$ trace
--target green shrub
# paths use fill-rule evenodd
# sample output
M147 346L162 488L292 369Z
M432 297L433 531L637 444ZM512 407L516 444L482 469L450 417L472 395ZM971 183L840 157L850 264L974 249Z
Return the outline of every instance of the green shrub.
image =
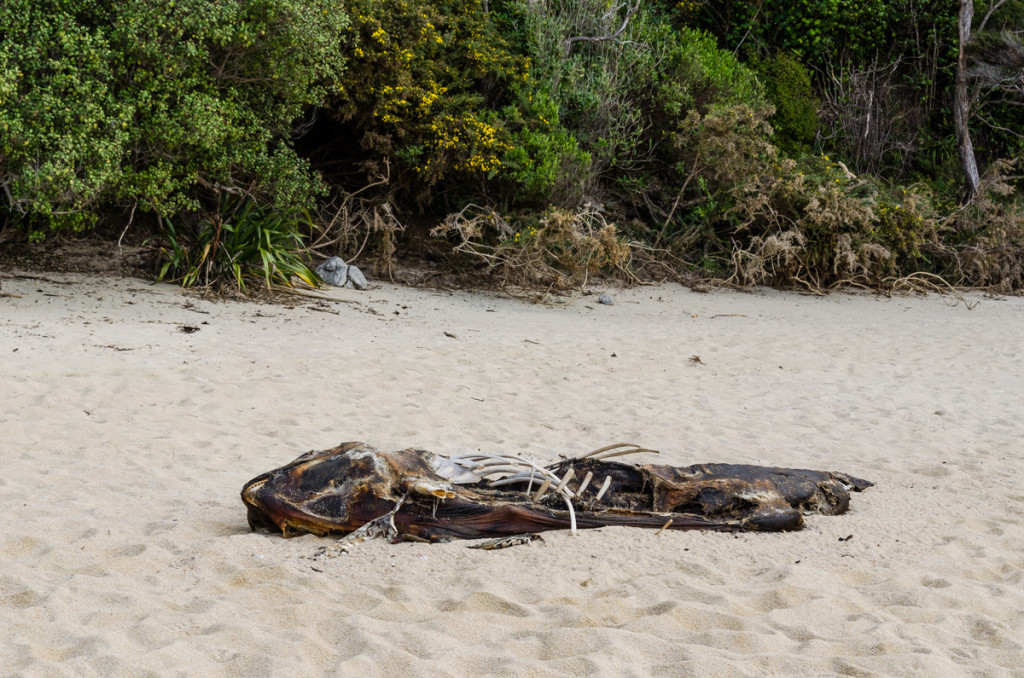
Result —
M348 6L354 19L346 34L346 48L351 58L339 92L330 102L336 117L354 130L355 139L370 158L378 162L385 160L393 164L392 186L428 202L449 186L464 186L468 180L478 185L500 169L503 155L513 147L497 112L499 101L488 100L487 93L521 82L526 76L526 61L511 53L478 0L467 2L460 0L353 0Z
M684 10L675 12L677 20L688 20L711 31L725 49L742 54L786 54L809 70L815 97L822 99L819 149L841 156L852 168L904 179L913 175L919 152L951 133L953 94L958 54L958 4L942 0L772 0L754 3L731 0L707 0L696 16ZM777 142L788 153L798 154L808 150L800 140L807 139L811 118L801 76L792 81L793 71L783 79L798 86L794 93L788 85L770 93L780 116L771 122L778 128ZM1016 144L994 127L975 146L1005 157ZM986 117L1004 129L1019 129L1019 106L1002 110L986 104ZM770 91L779 74L775 60L761 61L755 57L750 61L759 68ZM926 162L917 165L918 170L941 172L923 179L959 180L958 171ZM786 102L801 102L790 115Z
M790 55L781 53L761 64L767 97L775 108L775 114L769 119L775 131L774 138L782 151L790 155L796 155L809 152L818 130L818 112L821 102L814 92L809 70Z
M553 204L572 208L585 200L622 205L650 202L650 196L632 194L630 186L653 192L660 184L649 176L674 160L659 157L659 149L690 109L737 103L760 105L764 100L755 76L729 53L719 50L711 37L691 29L674 29L656 8L642 5L617 40L571 43L572 37L613 34L624 22L626 7L611 11L603 0L568 3L536 3L525 0L493 0L486 9L478 0L355 0L348 6L354 19L345 36L350 63L331 105L345 139L359 144L355 167L392 168L388 191L416 198L422 207L447 211L486 196L504 209Z
M769 142L771 128L765 120L772 112L771 108L753 109L746 105L715 106L704 114L692 111L677 126L671 137L671 159L675 161L673 169L675 194L664 201L665 208L654 243L684 254L692 254L695 248L705 249L700 258L706 259L709 250L717 250L726 245L714 228L734 202L732 191L737 185L745 185L764 171L764 166L776 158L776 150Z
M852 59L855 63L865 64L874 61L881 51L891 46L894 37L909 13L920 10L899 1L873 0L765 0L756 4L739 0L706 0L707 9L698 17L698 22L714 31L731 50L747 43L793 54L802 62L821 67L836 59ZM933 4L947 11L948 3L944 6L935 0L924 0L924 5Z
M546 91L536 88L536 83L530 82L521 87L534 86L533 92L524 93L520 88L516 90L516 103L502 109L505 127L509 132L510 147L502 157L501 179L513 184L517 202L524 204L534 202L572 203L579 198L586 175L592 164L592 155L581 149L577 138L560 124L560 117L557 104Z
M612 35L623 25L628 6L613 11L601 0L566 3L512 1L492 3L492 18L508 38L506 49L520 49L525 66L503 91L509 101L500 108L497 122L509 146L486 186L487 195L511 198L456 212L434 235L459 236L458 252L481 260L507 280L580 278L580 272L619 270L632 255L631 246L612 247L621 237L612 222L625 223L645 237L652 234L636 217L666 221L658 244L677 239L680 228L697 237L707 232L687 228L696 221L711 223L727 205L714 202L733 175L745 173L739 162L726 163L723 159L766 152L769 127L752 111L764 109L766 99L754 73L731 54L718 49L713 38L696 30L674 28L657 8L642 3L622 33L614 40L573 41L573 37ZM553 206L543 219L527 226L522 218L497 217L496 204L507 214L545 204ZM561 215L577 215L567 221Z
M692 109L703 113L713 106L743 104L758 108L764 101L756 76L731 54L718 49L712 36L690 29L673 27L657 8L642 3L618 39L598 42L569 42L573 37L612 35L623 25L625 8L613 13L602 0L586 0L582 2L545 4L522 1L504 5L521 37L517 40L530 60L530 81L521 91L553 103L553 109L542 116L521 104L519 108L546 122L557 121L586 157L571 152L575 149L567 143L560 154L548 156L572 166L573 171L563 170L556 190L548 199L557 204L572 204L571 198L626 205L651 205L664 196L654 195L664 183L672 182L671 169L678 160L671 154L671 140L681 122Z
M8 0L0 5L0 194L4 207L37 232L89 226L104 205L131 205L164 217L209 206L222 188L245 190L251 197L290 212L305 206L321 186L290 146L289 136L297 117L336 86L344 61L339 42L347 17L330 0L143 0L123 3L110 0Z
M752 108L762 108L767 102L764 92L753 70L744 64L731 52L720 48L713 36L705 32L688 28L673 29L665 20L660 19L645 30L643 37L652 45L658 66L654 71L656 104L672 116L683 117L692 109L703 115L713 106L726 106L745 105Z
M251 200L225 195L218 213L191 228L176 226L173 220L167 221L166 236L169 246L161 251L165 259L157 279L179 281L183 287L198 286L217 289L233 286L241 293L247 293L246 279L262 279L269 290L274 283L291 287L293 276L313 287L319 286L319 277L304 262L298 253L305 250L303 241L298 234L299 228L313 229L307 215L301 222L285 219L280 212L259 207Z

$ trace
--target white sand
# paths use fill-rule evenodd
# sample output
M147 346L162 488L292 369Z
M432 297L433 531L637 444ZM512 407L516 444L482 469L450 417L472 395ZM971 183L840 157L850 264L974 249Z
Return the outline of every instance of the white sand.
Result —
M616 291L614 307L587 296L568 308L542 307L488 295L376 286L370 292L335 290L321 308L205 302L162 284L55 274L48 279L4 278L0 303L0 499L5 527L0 543L0 675L421 676L1024 676L1024 456L1022 452L1024 300L972 297L973 311L938 296L892 299L841 293L825 299L767 291L696 293L674 286ZM324 540L250 533L238 494L244 482L305 452L359 439L388 450L417 445L448 455L476 449L521 453L548 460L620 441L661 449L665 464L729 461L843 471L875 481L843 517L811 517L801 533L740 535L613 529L548 533L543 543L490 552L448 545L365 543L327 563L307 559Z

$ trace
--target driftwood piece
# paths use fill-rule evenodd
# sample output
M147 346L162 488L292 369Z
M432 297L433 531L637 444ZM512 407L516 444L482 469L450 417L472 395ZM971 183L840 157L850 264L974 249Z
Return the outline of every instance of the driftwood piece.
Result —
M387 515L391 538L434 541L504 537L560 529L592 528L619 525L679 530L696 529L723 531L781 531L801 529L804 513L841 514L849 509L850 491L861 491L873 483L840 473L729 464L701 464L685 467L622 464L606 458L646 450L619 444L579 458L564 460L545 467L515 456L481 454L446 457L415 449L385 453L363 443L349 442L329 450L308 452L289 464L252 479L241 490L252 530L264 527L288 536L299 533L348 533Z

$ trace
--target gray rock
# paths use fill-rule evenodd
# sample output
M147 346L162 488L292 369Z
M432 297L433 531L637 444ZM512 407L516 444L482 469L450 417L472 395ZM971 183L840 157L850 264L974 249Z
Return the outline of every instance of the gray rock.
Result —
M367 282L365 277L362 273L359 268L353 265L349 265L347 268L348 278L348 284L358 290L363 290L367 288Z
M598 302L606 305L614 305L614 300L610 295L606 294L599 295Z
M339 257L335 256L329 258L320 264L316 269L319 272L324 271L328 272L345 269L348 265Z
M349 271L350 267L339 257L331 257L319 265L315 270L325 283L333 286L344 287L349 283Z
M325 283L334 286L362 290L367 289L367 281L359 268L353 265L348 265L339 257L331 257L322 263L315 269L317 273Z

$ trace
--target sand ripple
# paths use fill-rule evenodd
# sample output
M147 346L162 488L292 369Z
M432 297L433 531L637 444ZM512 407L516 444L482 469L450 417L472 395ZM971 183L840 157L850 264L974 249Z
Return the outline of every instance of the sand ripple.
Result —
M69 276L54 280L5 279L0 331L2 502L8 527L0 541L0 674L26 676L324 675L543 676L1024 676L1024 461L1021 450L1024 299L984 300L973 310L948 306L940 296L888 300L855 294L819 299L773 292L697 294L675 287L618 291L612 308L585 298L568 308L537 307L491 296L379 287L368 292L336 291L326 314L304 307L210 303L138 281ZM841 470L876 481L844 517L809 519L806 531L781 535L665 534L612 527L493 553L448 545L366 543L327 563L308 559L321 541L310 536L288 540L249 532L237 493L247 479L309 450L360 439L388 449L416 445L447 454L482 449L554 459L623 440L662 450L665 464L728 461Z

